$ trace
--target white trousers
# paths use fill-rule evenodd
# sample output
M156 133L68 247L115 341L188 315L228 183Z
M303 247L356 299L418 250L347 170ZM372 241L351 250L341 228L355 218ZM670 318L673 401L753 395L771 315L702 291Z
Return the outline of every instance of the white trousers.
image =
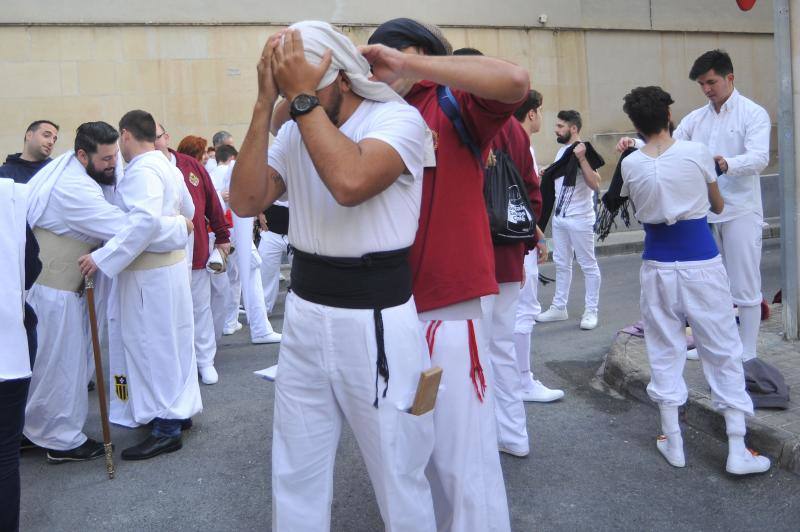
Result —
M383 378L378 380L379 408L374 408L377 352L373 311L335 308L312 303L291 293L286 297L285 323L276 383L272 455L273 531L329 531L333 483L334 460L343 422L347 421L356 438L367 468L387 531L435 531L435 521L429 485L424 472L433 448L433 413L416 417L406 412L413 402L420 373L431 366L419 328L413 297L403 305L383 310L384 338L389 375L386 397L382 396L385 384Z
M28 295L28 302L36 312L39 322L37 329L38 348L26 406L24 433L33 443L48 449L63 451L73 449L83 444L88 439L83 430L88 411L88 399L86 387L88 379L88 361L87 352L91 352L86 299L75 293L34 284Z
M437 399L434 415L436 443L427 472L433 494L437 528L441 532L510 531L510 524L506 494L498 450L491 363L485 351L487 346L480 319L473 321L479 352L480 363L483 368L487 386L481 402L470 377L471 362L469 346L468 320L438 321L423 321L422 326L430 340L432 365L442 367L442 382Z
M220 273L210 273L210 281L211 311L215 338L218 343L228 320L229 309L228 307L232 294L229 277L227 271Z
M553 257L556 268L556 282L555 293L552 304L559 308L566 308L571 284L573 255L577 261L584 275L585 283L585 310L598 310L601 279L599 267L595 256L593 223L594 217L566 217L554 216L552 223Z
M526 453L530 450L527 429L527 419L524 405L521 399L522 385L513 335L516 315L516 305L520 289L519 282L499 283L499 294L481 297L483 316L482 320L488 337L489 354L495 386L494 402L497 425L497 437L498 445L517 452Z
M271 314L278 295L279 287L281 259L288 246L288 237L269 231L262 231L258 251L262 260L261 269L261 276L264 293L264 299L267 313Z
M247 256L239 256L237 265L240 273L241 284L247 319L250 329L251 339L253 339L273 333L273 327L269 321L266 306L264 300L264 291L261 279L261 260L254 243L250 241L250 249ZM247 271L243 271L243 267L247 267Z
M239 308L242 297L242 286L239 273L238 260L237 256L233 255L229 258L227 266L228 288L228 293L225 306L225 327L233 329L239 321Z
M193 305L194 327L194 342L197 364L198 368L213 366L217 348L215 334L214 322L211 305L211 274L204 268L191 271L191 289Z
M683 373L686 357L685 326L687 320L691 327L706 379L711 389L712 406L717 409L733 408L752 415L753 411L752 401L746 392L742 361L742 345L737 332L728 279L721 257L703 261L668 263L644 260L640 272L641 294L640 304L644 325L645 340L651 369L651 380L646 389L650 398L660 405L679 406L686 402L688 395Z
M524 267L525 283L519 292L514 329L514 333L525 333L529 334L533 331L535 324L535 319L541 311L541 306L538 300L539 271L538 264L538 249L533 249L526 254L524 260Z
M124 271L117 276L116 288L118 292L117 307L120 339L124 363L118 366L128 384L127 397L133 421L137 424L147 424L155 418L176 419L187 419L200 412L202 407L194 348L194 324L190 284L185 262L152 270ZM112 373L112 390L114 385Z
M754 212L733 220L711 224L716 241L726 270L730 281L730 289L733 302L740 306L759 306L762 300L760 267L762 243L762 218Z

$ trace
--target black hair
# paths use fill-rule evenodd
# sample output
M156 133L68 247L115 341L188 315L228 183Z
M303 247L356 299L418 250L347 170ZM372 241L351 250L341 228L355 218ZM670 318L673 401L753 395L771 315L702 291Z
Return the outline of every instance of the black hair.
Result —
M238 156L238 151L232 146L225 144L216 147L215 153L215 158L218 164L222 164L226 162L233 157Z
M658 86L636 87L623 98L624 102L623 110L628 116L638 131L645 135L652 135L670 128L669 106L675 102L668 93Z
M29 125L26 130L25 135L26 137L28 132L35 132L39 129L42 124L48 124L54 127L57 131L60 129L57 124L49 120L36 120Z
M109 124L105 122L99 121L97 122L88 122L80 125L77 129L74 144L74 151L83 150L89 155L93 154L97 152L98 145L107 145L116 143L119 137L118 132Z
M119 126L120 133L123 129L130 132L137 141L155 142L156 138L156 122L151 114L142 110L132 110L127 113L120 119Z
M530 111L538 109L542 105L543 97L541 93L535 90L529 90L526 98L514 112L514 116L518 121L523 122L526 116Z
M557 118L569 124L577 127L578 131L580 131L582 127L582 121L581 116L579 112L575 110L562 110L557 113Z
M732 61L728 53L720 49L716 49L704 53L696 59L690 71L689 76L690 80L695 81L702 75L712 70L717 74L723 77L734 72Z
M464 47L453 51L453 56L481 56L485 55L479 50L474 48Z

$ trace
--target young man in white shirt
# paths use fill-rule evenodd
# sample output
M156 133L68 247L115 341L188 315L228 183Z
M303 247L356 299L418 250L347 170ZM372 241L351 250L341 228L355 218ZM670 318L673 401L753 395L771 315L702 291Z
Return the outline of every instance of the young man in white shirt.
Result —
M641 288L641 310L646 333L645 338L651 370L651 380L646 389L650 398L659 405L663 434L657 438L657 449L672 466L685 467L685 460L677 410L689 396L682 376L686 358L684 329L687 322L692 327L699 355L711 392L712 406L724 415L729 442L726 472L738 475L765 472L771 467L768 459L745 448L745 415L753 416L753 404L746 391L741 355L743 346L737 334L728 277L707 222L708 211L718 214L724 210L711 153L702 143L672 139L670 135L670 95L658 87L639 87L624 97L624 110L646 142L642 148L627 155L621 164L623 182L621 196L630 198L636 206L636 217L643 225L646 235L640 276Z
M273 530L326 531L330 526L334 460L343 421L347 420L358 440L387 530L432 531L436 528L430 488L424 472L433 449L433 414L416 416L407 412L413 400L420 373L430 365L411 293L411 276L407 252L414 240L420 208L423 166L433 147L422 117L385 84L371 81L369 65L346 36L323 22L301 22L267 40L259 65L259 91L250 126L233 171L230 193L231 207L239 216L254 216L285 195L293 205L288 238L295 249L292 272L292 292L286 297L285 326L276 383L272 457ZM292 121L283 124L273 144L268 147L269 124L279 90L291 104Z
M538 297L539 272L538 264L547 260L548 252L544 239L541 238L534 249L527 253L524 260L525 281L519 295L514 332L514 341L523 388L522 399L527 402L552 402L565 396L563 390L548 388L535 378L531 366L531 336L534 330L535 318L542 312ZM530 137L541 130L543 97L537 90L530 90L527 98L513 114ZM535 175L539 179L539 170L532 142L530 149L532 157Z
M769 162L770 119L765 109L739 93L734 86L734 72L730 56L722 50L712 50L698 57L689 74L690 79L697 82L708 100L708 104L690 113L680 122L673 135L675 139L697 141L707 146L717 165L719 188L725 203L723 211L718 214L710 213L709 218L730 282L733 301L739 308L739 331L743 346L743 361L757 357L757 344L761 315L761 278L760 269L763 217L760 182L760 174ZM619 151L636 144L634 139L623 137L618 144Z
M580 135L582 120L579 112L574 110L563 110L558 113L555 131L557 142L563 145L556 156L555 161L560 159L569 146L577 142L574 152L580 164L576 177L574 191L568 204L559 212L554 212L552 221L553 257L556 267L556 283L555 294L550 308L535 319L539 322L561 321L568 319L567 304L572 277L573 254L584 273L585 285L585 298L584 311L580 324L581 329L588 330L594 329L598 322L598 311L601 276L595 255L594 242L594 230L595 214L593 196L600 188L600 176L589 164L585 156L586 149L581 140ZM555 195L558 202L564 185L564 176L555 180Z

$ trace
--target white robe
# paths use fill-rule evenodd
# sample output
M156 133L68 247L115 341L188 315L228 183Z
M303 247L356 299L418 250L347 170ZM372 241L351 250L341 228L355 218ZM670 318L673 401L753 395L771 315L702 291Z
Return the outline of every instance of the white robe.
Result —
M113 299L108 306L111 314L109 327L110 357L117 357L109 363L118 371L111 374L112 398L111 421L126 426L145 425L155 418L174 419L187 419L202 410L194 348L194 330L191 293L186 263L182 262L173 265L146 270L129 271L125 269L157 236L158 228L154 221L161 216L172 216L180 213L183 193L168 160L159 152L154 151L137 156L131 161L117 186L114 202L129 214L128 224L122 231L129 243L127 260L114 260L105 246L92 254L99 268L109 275L117 275ZM127 388L127 395L117 386L123 379ZM184 248L176 245L175 251Z
M27 298L39 318L38 333L39 343L26 410L25 435L36 444L49 449L68 450L78 447L87 440L83 430L88 408L86 388L93 366L86 299L78 293L35 284ZM127 245L123 232L128 217L121 209L107 202L103 188L85 172L84 168L74 156L67 155L60 165L54 165L46 184L33 187L36 202L43 208L29 214L33 226L98 247L105 240L123 253ZM157 252L168 251L186 244L185 220L172 216L158 219L159 236L147 249Z

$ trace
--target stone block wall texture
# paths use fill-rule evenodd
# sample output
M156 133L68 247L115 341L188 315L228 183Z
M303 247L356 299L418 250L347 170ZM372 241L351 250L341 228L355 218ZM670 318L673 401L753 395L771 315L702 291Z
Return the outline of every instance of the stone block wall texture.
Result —
M776 99L775 62L772 38L771 2L764 2L747 16L738 12L733 1L711 0L664 2L644 0L568 0L485 2L466 1L476 9L470 12L450 1L426 8L412 7L401 13L394 3L345 0L338 2L304 2L269 13L264 3L245 0L232 1L221 15L217 2L155 2L147 0L133 12L126 4L113 0L94 10L75 11L56 1L17 3L0 15L0 69L5 75L0 91L0 155L20 151L25 127L35 119L48 118L62 126L55 154L71 149L75 128L84 121L103 120L115 125L123 113L134 108L146 109L165 125L175 147L184 135L195 134L209 139L217 129L229 129L239 145L248 125L256 91L256 63L266 38L292 20L318 18L335 22L358 44L364 43L378 22L396 16L410 16L440 23L454 47L470 46L525 66L530 72L532 86L544 94L544 122L542 132L532 138L540 163L550 163L558 147L552 130L558 109L577 108L584 116L584 138L594 142L609 162L601 173L609 180L616 158L612 150L618 136L632 129L621 108L623 95L634 86L657 84L669 91L676 102L673 110L676 120L706 101L687 75L694 58L708 49L720 47L732 53L739 91L764 105L775 120ZM538 15L547 14L548 24L539 24Z

